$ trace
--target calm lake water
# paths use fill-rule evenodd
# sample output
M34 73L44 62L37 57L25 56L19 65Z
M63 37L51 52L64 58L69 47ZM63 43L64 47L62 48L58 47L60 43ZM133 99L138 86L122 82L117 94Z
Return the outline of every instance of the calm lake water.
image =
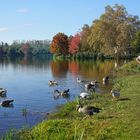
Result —
M72 100L80 94L80 92L84 91L84 85L77 83L76 78L78 77L85 80L96 80L100 82L99 86L98 92L102 94L107 93L112 87L113 78L110 83L110 84L106 86L102 84L102 78L108 74L112 79L115 71L114 68L120 66L125 62L107 61L102 62L100 61L92 61L94 60L86 61L55 61L47 59L41 59L35 58L29 59L25 58L19 59L4 59L0 58L0 87L7 89L7 97L3 98L0 97L0 102L6 99L14 99L13 107L8 108L0 107L0 135L4 134L8 130L14 128L30 127L41 121L44 117L46 113L54 111L59 106L63 104ZM62 89L70 89L70 98L62 98L55 99L53 93L55 89L64 90ZM54 80L58 81L58 86L51 87L47 84L49 80ZM28 112L26 115L26 111Z

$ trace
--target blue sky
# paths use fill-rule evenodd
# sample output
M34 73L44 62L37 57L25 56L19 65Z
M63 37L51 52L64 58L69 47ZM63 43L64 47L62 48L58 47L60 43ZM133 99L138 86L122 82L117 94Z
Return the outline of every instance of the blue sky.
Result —
M1 0L0 3L0 41L8 42L8 43L13 41L14 40L19 40L42 39L49 39L51 40L54 35L59 32L62 32L68 35L73 35L80 30L83 25L87 24L91 25L93 20L99 18L99 17L104 11L105 6L108 5L121 4L125 6L129 14L136 15L140 16L140 0Z

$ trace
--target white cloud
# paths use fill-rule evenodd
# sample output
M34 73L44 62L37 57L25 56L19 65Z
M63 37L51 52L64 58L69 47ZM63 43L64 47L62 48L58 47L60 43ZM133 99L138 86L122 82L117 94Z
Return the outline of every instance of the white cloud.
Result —
M20 8L22 9L18 9L17 12L20 13L27 13L29 10L26 8Z
M32 26L33 25L29 23L25 23L27 24L23 24L28 27Z
M8 30L8 28L6 27L0 27L0 32L4 32Z

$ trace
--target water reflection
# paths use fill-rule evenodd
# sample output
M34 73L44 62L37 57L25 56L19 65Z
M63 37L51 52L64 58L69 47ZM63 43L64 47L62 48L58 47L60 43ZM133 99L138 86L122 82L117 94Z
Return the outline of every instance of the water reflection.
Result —
M77 77L77 75L80 75L84 77L85 78L95 78L100 79L107 75L112 71L112 69L116 68L124 63L126 63L126 60L122 61L117 61L113 60L109 61L94 61L92 60L86 61L80 60L82 61L77 60L67 61L56 61L51 60L51 61L47 58L39 58L33 57L29 58L25 57L21 58L20 57L18 58L0 58L0 66L1 68L10 66L9 65L9 64L13 66L15 69L22 66L22 67L27 66L33 69L38 69L45 68L45 69L50 67L51 69L51 71L54 77L61 77L66 76L68 71L74 76Z
M79 66L77 62L73 60L69 62L69 71L75 76L77 76L79 73Z
M50 66L51 66L51 70L54 77L59 77L57 78L62 77L66 77L66 75L68 71L68 61L51 61Z

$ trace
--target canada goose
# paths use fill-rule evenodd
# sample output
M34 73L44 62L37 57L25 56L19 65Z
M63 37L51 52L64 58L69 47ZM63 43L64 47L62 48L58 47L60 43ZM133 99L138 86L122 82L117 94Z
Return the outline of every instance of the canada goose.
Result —
M102 79L103 80L103 84L106 85L109 83L109 76L107 76Z
M94 86L95 86L96 89L98 87L98 83L100 83L96 80L92 81L89 83Z
M60 91L56 89L55 91L54 89L54 93L60 93Z
M98 108L91 106L85 106L77 105L76 108L77 111L85 114L90 116L91 115L96 114L94 113L98 113L102 110L99 108Z
M140 54L136 59L137 63L139 63L140 65Z
M10 107L12 104L14 100L6 100L1 102L1 106L6 107Z
M77 77L77 83L82 83L85 82Z
M105 76L103 79L103 81L108 81L109 80L109 76Z
M7 90L3 88L0 88L0 96L2 97L6 95Z
M70 96L69 93L70 89L65 90L61 91L60 91L56 89L56 90L53 92L59 96L67 97Z
M87 91L91 91L95 92L95 85L90 83L86 84L85 85L85 90Z
M59 99L60 95L60 94L59 90L55 89L57 90L54 90L54 99Z
M120 92L112 90L111 90L110 94L111 93L113 98L116 99L118 99L120 96Z
M69 96L69 93L70 89L66 89L68 90L65 90L60 93L62 95L60 96L67 97Z
M49 80L49 84L50 86L55 85L59 84L56 82L58 81L53 80L55 81Z
M79 97L82 98L88 98L86 99L90 98L91 95L90 94L86 92L81 92L83 93L80 93Z

